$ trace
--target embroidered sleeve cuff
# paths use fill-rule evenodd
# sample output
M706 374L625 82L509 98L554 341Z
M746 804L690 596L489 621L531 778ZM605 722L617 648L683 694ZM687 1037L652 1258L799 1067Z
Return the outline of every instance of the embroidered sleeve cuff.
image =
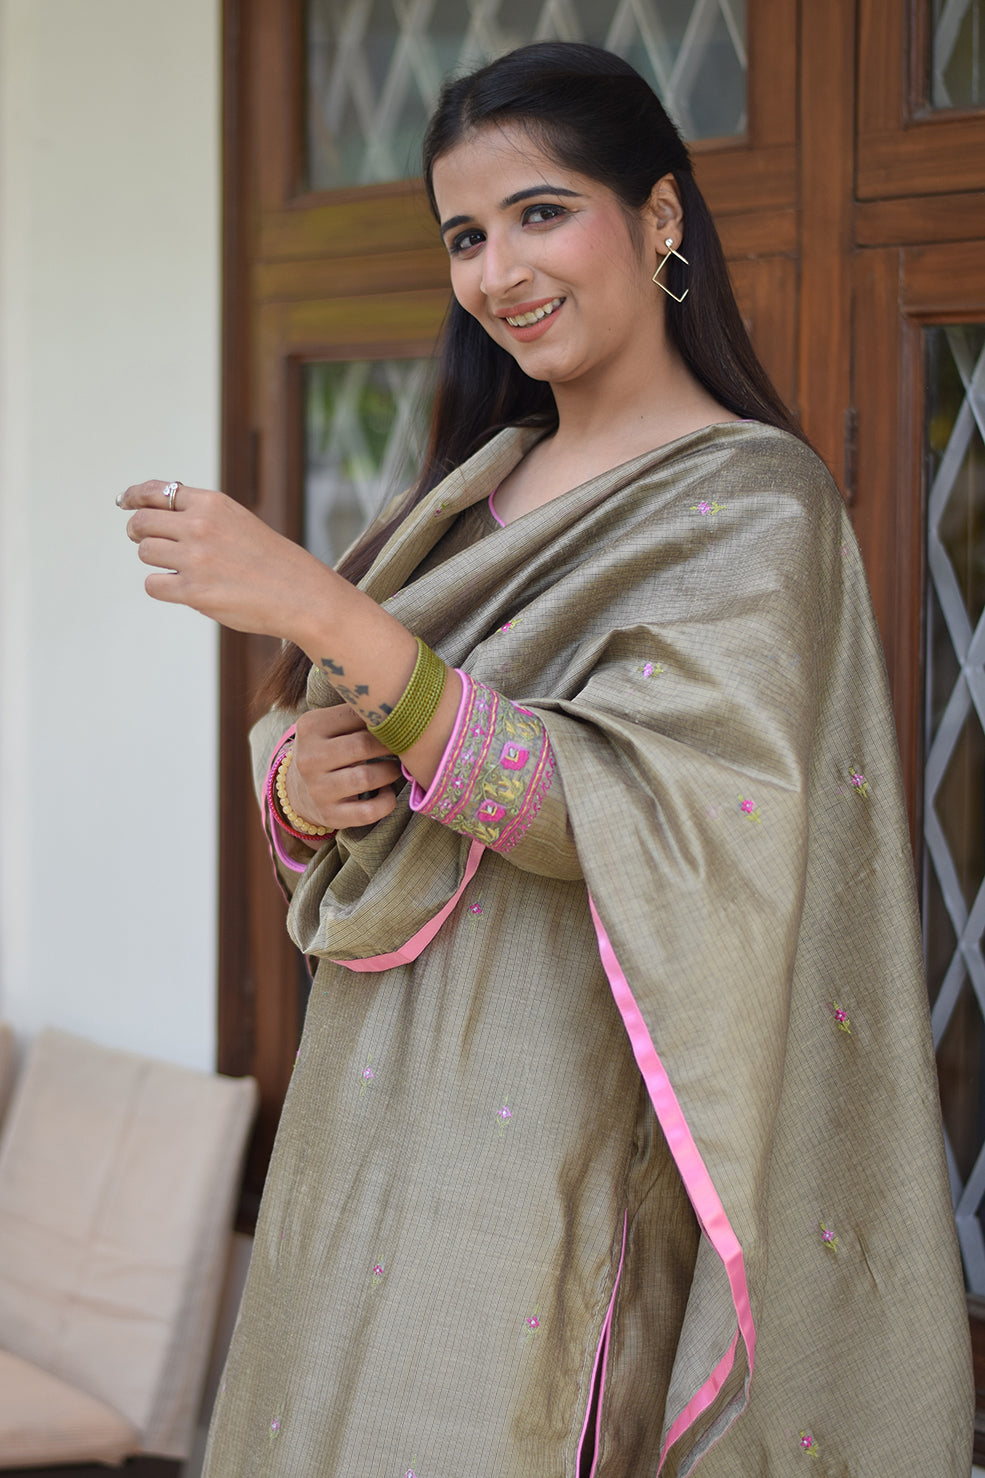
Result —
M553 754L543 723L534 715L459 671L463 689L456 724L431 786L425 791L412 780L410 808L477 840L493 851L507 853L520 840L540 809L549 790L554 770Z

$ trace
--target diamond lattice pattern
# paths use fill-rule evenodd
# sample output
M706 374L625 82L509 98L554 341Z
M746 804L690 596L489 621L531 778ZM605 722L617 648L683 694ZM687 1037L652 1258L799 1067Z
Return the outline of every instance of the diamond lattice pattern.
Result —
M973 1292L985 1296L985 1239L981 1217L985 1200L985 962L982 945L985 928L985 327L960 326L927 330L927 456L931 475L927 517L928 560L925 814L924 921L935 1046L938 1056L952 1197L968 1283Z
M688 139L742 135L746 118L746 41L745 0L306 0L308 184L314 190L412 177L419 173L419 148L425 125L445 76L470 70L519 45L546 39L581 40L604 46L626 58L647 78Z
M411 485L419 469L432 392L434 361L410 359L389 361L357 361L311 364L305 371L306 474L304 492L304 541L307 548L325 562L333 565L388 499Z
M934 107L941 109L981 107L985 102L985 0L932 0L932 24L933 28L931 97Z

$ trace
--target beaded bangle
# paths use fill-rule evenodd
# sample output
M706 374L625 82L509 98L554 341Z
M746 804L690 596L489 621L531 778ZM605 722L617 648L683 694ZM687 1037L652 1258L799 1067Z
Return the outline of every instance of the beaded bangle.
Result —
M329 834L330 828L306 821L295 812L288 801L286 789L286 773L293 758L293 750L289 748L282 759L276 772L275 785L278 807L288 825L284 828L301 840L324 837Z
M417 743L432 720L441 700L448 674L448 667L418 636L418 655L411 677L403 694L393 710L381 724L369 728L369 732L384 745L391 754L400 755Z

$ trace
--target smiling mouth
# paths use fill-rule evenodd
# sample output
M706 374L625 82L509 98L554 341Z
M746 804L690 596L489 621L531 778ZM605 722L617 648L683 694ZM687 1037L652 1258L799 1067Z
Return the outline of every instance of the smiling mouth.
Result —
M564 303L564 297L558 297L541 307L517 316L506 316L505 322L513 327L522 327L529 326L551 315Z

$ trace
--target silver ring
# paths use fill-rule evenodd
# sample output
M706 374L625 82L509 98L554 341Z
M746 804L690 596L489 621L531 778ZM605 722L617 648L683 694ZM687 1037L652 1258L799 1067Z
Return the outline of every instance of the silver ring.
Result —
M181 484L175 480L168 484L164 490L165 495L168 501L168 507L169 511L174 511L176 494Z

